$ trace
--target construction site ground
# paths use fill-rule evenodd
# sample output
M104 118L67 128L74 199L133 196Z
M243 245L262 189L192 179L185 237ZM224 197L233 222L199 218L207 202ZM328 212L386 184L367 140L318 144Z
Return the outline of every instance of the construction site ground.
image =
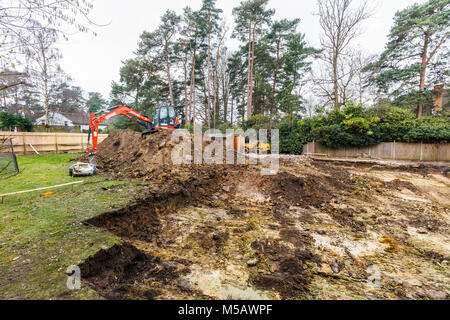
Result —
M139 134L130 130L112 134L100 145L96 161L100 173L97 187L91 188L84 186L68 199L59 197L60 209L81 196L83 203L70 208L70 218L61 221L61 232L49 236L45 250L36 243L9 247L11 226L2 224L0 253L1 257L0 296L6 298L23 297L133 299L448 299L450 295L450 240L448 227L450 222L450 178L447 174L449 163L422 163L339 160L291 156L281 156L278 174L263 177L260 165L172 165L170 156L174 145L169 132L161 132L142 141ZM54 268L42 274L58 281L50 296L35 294L40 286L47 286L41 281L27 288L23 277L37 277L31 266L23 267L27 246L33 247L31 260L48 251L56 260ZM17 219L25 223L37 218L43 225L54 213L41 214L47 198L40 198L34 210L20 217L2 210L0 220ZM72 264L80 266L83 288L76 292L66 289L66 268ZM83 239L76 240L77 250L68 249L68 242L77 238L76 234L84 234ZM105 197L103 205L93 203L100 197ZM22 236L16 235L14 242L20 242Z

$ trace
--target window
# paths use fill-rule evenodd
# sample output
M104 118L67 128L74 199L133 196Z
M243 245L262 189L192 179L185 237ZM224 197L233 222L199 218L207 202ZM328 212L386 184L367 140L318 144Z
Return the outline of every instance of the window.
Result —
M168 115L168 111L166 107L162 107L160 111L160 117L161 121L162 119L166 119Z
M159 115L159 109L156 109L155 112L153 123L154 126L159 126L159 118L158 113Z
M175 118L176 116L175 110L174 107L170 107L169 110L169 117L171 118Z
M160 110L160 125L163 126L167 126L168 124L168 108L166 107L161 107Z

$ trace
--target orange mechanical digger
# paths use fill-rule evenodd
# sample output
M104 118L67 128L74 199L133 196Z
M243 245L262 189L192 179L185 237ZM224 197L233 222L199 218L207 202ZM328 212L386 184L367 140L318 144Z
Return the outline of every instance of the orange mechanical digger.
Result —
M153 121L130 108L125 106L119 106L108 109L106 114L100 115L106 111L91 114L89 126L88 144L89 146L91 134L92 132L93 146L88 148L88 154L93 155L97 152L98 142L99 124L116 116L123 115L140 125L144 126L148 131L144 132L142 136L144 139L149 135L165 129L172 130L180 128L181 124L178 118L174 107L170 106L159 106L156 108Z

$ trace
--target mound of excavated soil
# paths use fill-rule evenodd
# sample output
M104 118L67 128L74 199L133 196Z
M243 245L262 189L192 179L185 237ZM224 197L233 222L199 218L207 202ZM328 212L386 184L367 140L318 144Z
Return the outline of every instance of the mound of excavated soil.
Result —
M149 136L144 140L140 133L129 130L112 133L99 145L95 160L98 169L104 172L109 172L121 177L142 177L150 174L156 171L160 171L165 169L172 164L171 157L171 153L172 149L175 144L171 142L171 132L167 131L161 131Z

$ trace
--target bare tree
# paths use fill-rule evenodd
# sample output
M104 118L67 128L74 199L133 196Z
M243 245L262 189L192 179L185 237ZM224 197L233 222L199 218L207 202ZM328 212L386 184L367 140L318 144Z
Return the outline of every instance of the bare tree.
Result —
M326 65L316 62L316 65L312 68L311 72L311 76L313 84L312 90L315 94L316 97L320 100L320 104L324 106L328 105L334 100L333 85L332 73L329 67Z
M356 77L359 71L359 66L357 63L357 56L352 53L348 53L348 55L344 56L338 64L338 75L339 73L338 82L338 95L340 105L346 105L350 101L356 101L358 98L358 91L359 85L357 81Z
M371 65L377 61L378 56L374 54L366 54L360 50L354 50L352 54L351 65L355 69L354 74L354 80L356 88L358 99L361 104L368 100L374 100L376 95L372 90L368 90L368 89L365 85L367 77L367 73L366 69Z
M33 83L35 83L39 88L43 106L44 106L46 126L49 126L50 122L49 115L49 105L51 81L54 79L61 70L58 61L61 57L59 50L53 46L57 40L58 36L57 30L50 28L41 28L39 23L35 21L28 22L36 26L30 28L31 32L26 37L22 37L22 47L21 52L25 57L28 63L27 66L29 76L34 79Z
M4 53L10 53L18 48L17 44L17 39L26 38L29 33L35 32L37 28L53 28L59 33L65 35L74 30L84 32L90 31L90 26L94 24L89 18L89 14L93 7L91 1L87 0L80 0L76 1L68 0L0 0L0 40L0 50ZM32 21L39 21L39 24L29 23Z
M324 49L322 57L323 61L331 68L332 86L332 100L335 108L339 109L343 102L341 98L346 95L341 90L348 80L342 72L344 63L342 63L343 56L346 55L350 44L355 38L361 34L361 24L372 15L372 11L369 7L367 0L363 0L359 7L353 8L353 0L318 0L318 14L323 33L321 40L322 49Z

